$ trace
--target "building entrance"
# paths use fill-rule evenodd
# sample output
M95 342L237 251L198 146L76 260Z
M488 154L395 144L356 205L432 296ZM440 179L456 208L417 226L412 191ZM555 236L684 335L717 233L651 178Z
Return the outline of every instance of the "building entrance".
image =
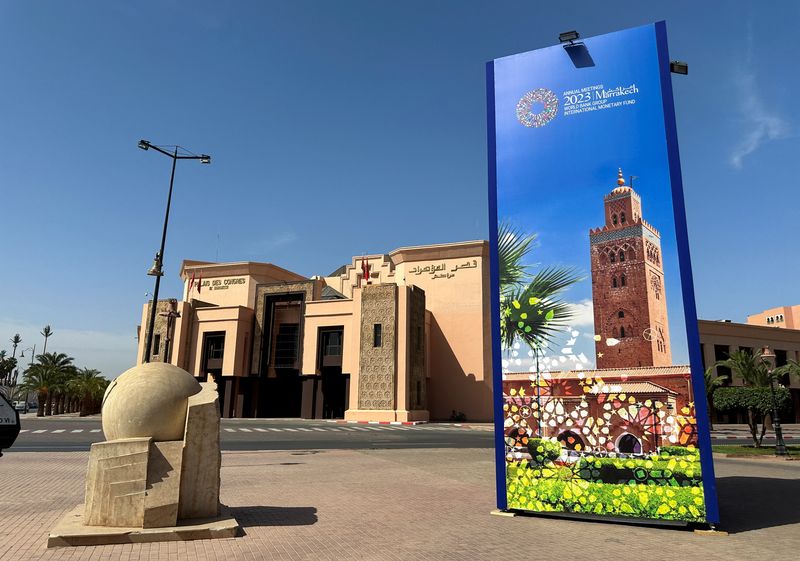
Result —
M321 375L322 405L322 418L327 419L343 418L347 405L347 398L349 375L343 375L342 370L343 327L320 329L319 338L318 367Z

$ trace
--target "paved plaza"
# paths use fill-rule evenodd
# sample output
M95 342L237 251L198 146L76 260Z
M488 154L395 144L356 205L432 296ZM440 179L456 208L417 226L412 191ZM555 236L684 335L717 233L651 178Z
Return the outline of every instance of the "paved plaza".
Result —
M88 452L10 452L0 459L0 514L0 561L39 559L45 560L100 559L112 561L177 559L208 560L408 560L500 560L510 558L541 559L556 556L572 559L612 560L671 559L744 560L768 557L782 559L795 558L800 545L800 461L717 459L717 472L723 525L730 535L697 535L691 531L524 516L512 518L490 516L494 503L494 467L491 449L462 449L235 451L223 453L222 498L243 526L245 535L236 539L45 549L48 532L65 512L82 502Z

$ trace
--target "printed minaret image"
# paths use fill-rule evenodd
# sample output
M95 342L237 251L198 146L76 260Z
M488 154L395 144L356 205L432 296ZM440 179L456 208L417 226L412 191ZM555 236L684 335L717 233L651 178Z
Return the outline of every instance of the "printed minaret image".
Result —
M662 258L659 232L642 218L642 206L640 197L631 187L626 185L620 168L616 187L604 197L605 223L603 227L590 230L592 293L595 331L596 363L598 369L646 366L664 366L672 364Z

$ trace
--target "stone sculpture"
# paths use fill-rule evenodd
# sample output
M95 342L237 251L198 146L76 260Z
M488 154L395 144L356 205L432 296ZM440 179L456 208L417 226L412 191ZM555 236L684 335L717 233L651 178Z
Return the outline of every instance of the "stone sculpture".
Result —
M92 444L88 466L84 507L69 514L51 534L48 545L86 545L90 543L115 543L164 539L192 539L200 537L233 537L239 526L229 517L221 524L195 526L195 532L187 531L186 519L221 520L219 499L221 458L219 435L220 422L217 387L213 379L201 384L185 370L166 363L146 363L127 370L110 384L103 399L102 424L107 441ZM172 534L147 529L177 530Z

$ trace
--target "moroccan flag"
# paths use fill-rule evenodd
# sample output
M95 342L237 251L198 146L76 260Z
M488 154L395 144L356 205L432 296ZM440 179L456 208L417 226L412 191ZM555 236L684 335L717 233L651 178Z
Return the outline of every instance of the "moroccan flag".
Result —
M189 290L189 294L191 294L191 292L194 286L195 280L195 272L193 271L190 283Z
M199 295L201 289L202 273L202 271L198 277L197 284L197 291Z
M369 277L370 271L368 263L365 261L363 257L362 258L362 266L361 264L363 278L368 285L369 282Z

